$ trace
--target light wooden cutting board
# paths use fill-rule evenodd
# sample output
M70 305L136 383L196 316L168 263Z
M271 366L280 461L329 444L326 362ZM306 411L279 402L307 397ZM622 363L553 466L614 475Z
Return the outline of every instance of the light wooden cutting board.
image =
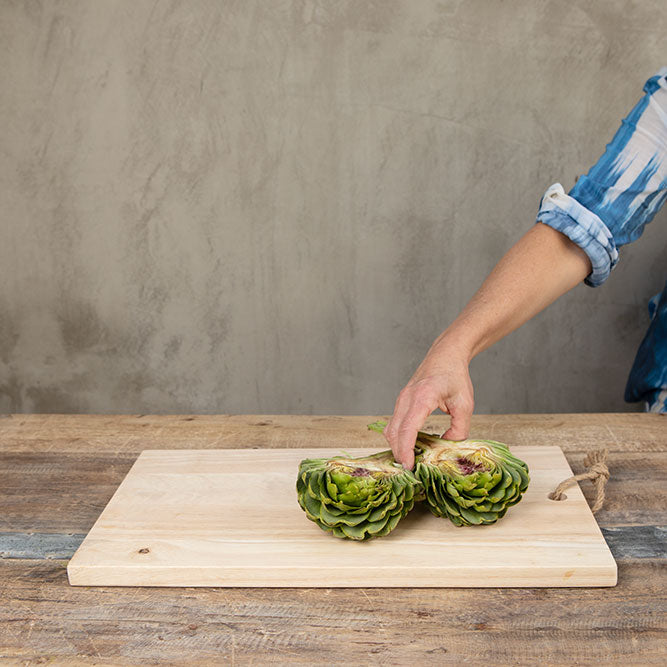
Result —
M617 566L578 486L566 490L567 500L555 502L547 497L559 482L573 473L559 447L512 447L512 451L530 465L531 483L522 501L494 526L458 527L417 507L389 536L364 542L337 539L310 522L297 504L295 486L298 463L302 458L338 455L340 450L309 449L219 450L146 450L141 454L67 567L71 585L141 586L360 587L518 587L613 586L617 580ZM349 449L351 457L378 450Z

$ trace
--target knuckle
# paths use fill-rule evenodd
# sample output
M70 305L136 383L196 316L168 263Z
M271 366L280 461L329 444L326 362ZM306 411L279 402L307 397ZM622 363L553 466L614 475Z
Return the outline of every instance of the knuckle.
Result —
M418 386L415 391L416 397L421 403L434 407L441 401L442 393L434 383L430 382L426 382L423 384Z
M398 395L397 402L398 403L405 400L411 395L412 391L412 387L408 386L404 386L400 391Z
M414 396L414 400L419 403L425 403L431 400L432 396L432 391L427 387L419 387L415 389Z

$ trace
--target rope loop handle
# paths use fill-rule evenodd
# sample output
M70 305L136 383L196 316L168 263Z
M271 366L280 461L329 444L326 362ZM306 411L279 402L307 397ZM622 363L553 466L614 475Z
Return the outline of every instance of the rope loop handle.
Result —
M583 462L588 471L563 480L549 496L553 500L562 500L564 490L580 481L588 479L592 481L596 494L595 500L591 509L594 514L602 507L605 497L605 487L610 475L606 462L608 453L607 448L588 452Z

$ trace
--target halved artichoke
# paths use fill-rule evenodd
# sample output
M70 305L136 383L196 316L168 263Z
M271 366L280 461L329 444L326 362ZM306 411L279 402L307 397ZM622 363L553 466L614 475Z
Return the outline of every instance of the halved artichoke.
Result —
M335 537L364 540L389 534L412 508L416 497L421 493L422 485L415 475L395 462L391 451L384 451L367 457L349 458L341 456L330 458L305 459L300 463L297 484L298 502L308 517L324 530L332 532Z
M437 516L447 517L457 526L468 525L491 524L504 516L508 508L519 502L530 481L528 467L526 463L514 456L505 444L489 440L475 440L453 441L445 440L436 435L419 432L415 448L415 474L423 485L425 498L431 512ZM386 424L381 421L368 426L373 430L381 432Z

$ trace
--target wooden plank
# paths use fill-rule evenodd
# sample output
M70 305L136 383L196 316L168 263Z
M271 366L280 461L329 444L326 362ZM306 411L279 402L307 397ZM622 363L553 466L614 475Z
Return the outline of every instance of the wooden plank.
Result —
M86 537L84 534L38 533L0 532L0 559L70 559ZM635 525L636 526L600 527L615 560L667 558L667 526Z
M121 456L108 452L80 452L70 453L54 451L42 453L32 452L16 452L0 454L0 469L2 473L0 485L0 531L14 531L56 533L68 533L87 532L91 527L133 464L138 454Z
M0 468L2 475L0 486L0 531L59 533L87 533L135 461L138 453L117 454L108 451L44 452L17 451L8 453L0 453ZM667 504L664 500L664 490L667 484L667 453L616 452L609 455L610 480L607 485L605 505L595 517L601 526L654 525L667 525ZM566 455L574 473L583 472L584 452L572 451ZM590 505L593 495L593 486L587 482L581 482L581 487Z
M531 484L522 501L501 521L491 526L458 528L421 507L413 511L390 536L361 544L333 538L308 521L295 501L295 475L301 458L337 455L341 450L151 450L143 452L69 564L70 583L77 585L186 586L380 586L615 586L616 564L578 487L568 488L567 499L557 503L547 497L558 481L571 474L567 461L558 447L517 447L512 450L530 466ZM349 449L350 456L366 455L370 450Z
M425 664L600 665L665 665L666 610L664 561L625 561L619 565L619 586L609 589L346 589L248 589L92 588L67 586L64 563L49 561L5 561L0 564L0 658L61 663L68 659L98 664L150 662L190 664L201 662L247 665L268 663L421 665Z
M615 557L616 558L631 558L635 559L642 558L667 558L667 526L627 526L623 527L617 527L603 528L602 531L606 541Z
M0 532L0 559L70 559L85 537L85 534L34 533Z
M376 420L379 416L207 415L16 415L0 416L0 440L4 452L17 451L53 452L60 451L111 451L120 454L148 449L208 449L269 447L274 448L358 447L375 446L375 434L366 431L366 423ZM640 413L610 414L473 415L472 435L517 445L540 444L558 446L564 451L585 451L605 446L613 452L667 452L667 418L663 415ZM444 431L449 423L449 417L440 415L429 418L425 430Z

